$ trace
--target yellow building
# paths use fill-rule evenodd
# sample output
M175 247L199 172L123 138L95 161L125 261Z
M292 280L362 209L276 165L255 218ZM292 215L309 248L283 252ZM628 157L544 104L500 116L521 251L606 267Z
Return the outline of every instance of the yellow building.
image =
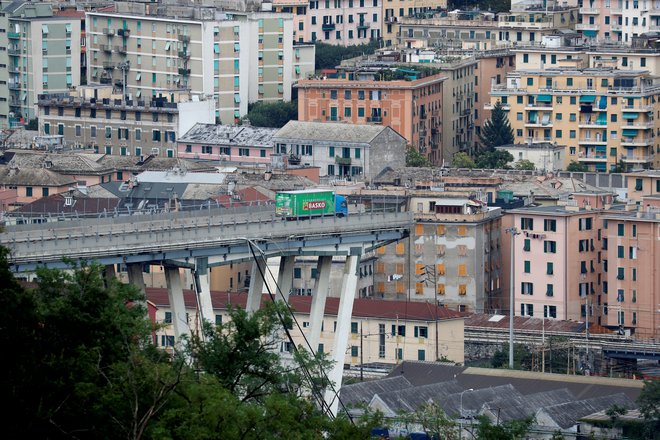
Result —
M498 101L505 105L514 133L516 143L554 142L566 146L565 166L574 161L584 164L591 171L627 171L650 168L654 162L654 155L658 148L658 139L654 135L657 125L654 115L660 108L660 85L647 71L619 70L608 68L580 68L566 66L554 68L521 70L510 73L505 84L491 86L491 102L484 107L489 110Z

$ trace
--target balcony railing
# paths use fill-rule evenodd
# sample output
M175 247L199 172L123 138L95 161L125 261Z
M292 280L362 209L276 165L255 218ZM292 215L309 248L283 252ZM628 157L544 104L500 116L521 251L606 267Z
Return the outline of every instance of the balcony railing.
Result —
M112 46L108 44L102 44L104 45L100 45L100 49L105 52L111 53L112 51Z
M654 155L641 156L621 155L620 160L624 162L633 163L641 163L652 162L654 159Z
M335 24L333 23L326 23L322 24L322 30L325 31L331 31L335 29Z
M8 32L7 34L9 39L19 39L20 37L20 33L16 32Z
M367 118L367 122L372 123L382 123L382 117L380 116L372 116Z
M184 43L189 43L190 41L190 37L189 35L185 35L179 34L178 36L178 40Z
M579 30L599 30L599 25L594 23L594 24L585 23L581 23L576 25L576 29Z
M587 7L582 7L579 9L579 13L582 14L598 14L600 13L600 9L599 8Z
M653 142L653 138L622 138L621 141L621 145L638 146L645 146L650 144Z
M350 157L346 158L344 157L336 156L335 158L335 162L339 165L350 165L351 163L351 159Z
M130 29L118 29L117 31L117 35L127 38L130 36Z
M115 30L111 28L104 28L103 30L103 34L105 34L107 36L114 36L115 34Z

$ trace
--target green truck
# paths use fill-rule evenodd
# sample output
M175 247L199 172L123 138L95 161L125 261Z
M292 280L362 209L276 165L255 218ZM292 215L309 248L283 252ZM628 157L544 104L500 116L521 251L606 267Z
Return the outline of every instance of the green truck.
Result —
M342 217L348 214L347 202L345 197L337 194L332 190L313 189L305 190L278 192L275 199L276 203L276 215L287 218L322 216L333 216Z

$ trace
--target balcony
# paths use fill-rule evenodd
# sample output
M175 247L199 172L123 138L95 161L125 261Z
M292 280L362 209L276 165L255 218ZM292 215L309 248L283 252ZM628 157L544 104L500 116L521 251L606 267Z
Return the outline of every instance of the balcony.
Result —
M103 69L110 69L110 70L115 68L115 63L111 62L104 61L102 65L103 67Z
M580 138L579 141L580 144L584 144L593 145L597 144L602 145L607 145L607 140L605 140L601 138Z
M543 127L552 127L553 125L553 121L549 119L547 120L541 120L537 118L537 119L530 120L526 120L525 123L525 127L534 127L538 128Z
M178 74L183 76L187 76L190 75L191 71L191 69L183 68L179 68L178 70Z
M527 137L529 138L525 138L525 142L528 143L540 143L551 142L553 138L549 137Z
M579 13L585 15L589 15L600 14L600 10L599 8L587 7L582 7L579 9Z
M179 34L178 36L178 40L184 43L189 43L190 41L190 37L189 35L185 35Z
M106 84L112 84L112 78L103 77L99 79L100 84L108 85Z
M127 47L125 46L114 46L114 50L118 53L123 54L125 55L127 52Z
M591 30L598 31L599 29L599 25L594 23L594 24L585 23L581 23L576 25L576 29L579 30Z
M178 52L178 56L179 58L188 59L190 56L189 52L185 50L182 50Z
M643 156L625 155L621 155L620 160L625 163L648 163L653 162L654 158L654 156L653 155Z
M382 123L382 116L372 116L367 118L367 122L370 123Z
M365 22L360 22L359 24L358 22L357 29L360 30L365 30L370 28L370 24L369 24Z
M493 110L494 106L495 108L494 104L490 103L486 103L485 105L484 103L484 110ZM502 109L506 111L510 111L511 107L510 104L502 104Z
M650 129L654 128L655 125L653 121L642 121L628 122L624 121L622 124L622 129L642 129L640 130Z
M578 126L580 128L606 128L607 124L607 120L600 120L600 121L595 118L590 118L592 119L580 119Z
M105 52L110 53L112 52L112 46L107 44L102 44L101 46L100 44L100 49Z
M323 23L322 26L322 31L331 31L335 30L335 24L333 23Z
M104 28L103 30L103 34L110 37L115 35L115 30L111 28Z
M621 32L622 30L622 26L619 24L612 24L610 27L611 31L616 32Z
M335 159L335 163L339 165L351 165L351 159L350 157L344 158L346 157L342 157L336 156Z
M610 14L619 15L623 13L623 12L622 8L614 7L612 7L608 10L610 10Z
M20 33L16 32L8 32L7 34L9 39L20 39Z
M647 146L652 144L653 142L653 138L625 138L625 137L621 139L621 145L624 146Z
M578 155L578 162L607 162L607 153L601 153L589 151L588 153L580 152Z
M8 88L11 90L20 90L21 88L21 87L20 83L16 82L8 82Z
M622 109L627 112L647 112L655 110L653 105L623 105Z
M7 51L9 55L14 56L20 56L21 54L21 50L17 48L9 48Z
M535 103L529 103L525 105L525 110L552 110L554 106L550 103L545 103L537 102Z
M122 37L126 38L130 37L130 29L120 29L118 30L117 31L117 35Z

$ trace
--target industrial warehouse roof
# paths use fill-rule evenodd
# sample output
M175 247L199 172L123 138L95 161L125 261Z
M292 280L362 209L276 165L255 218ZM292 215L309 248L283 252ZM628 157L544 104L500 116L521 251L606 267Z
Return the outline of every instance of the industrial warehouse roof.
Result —
M348 406L355 406L359 404L368 404L375 394L386 393L409 388L412 386L408 380L400 376L383 379L356 383L343 386L341 389L341 399L344 404Z
M276 133L274 139L294 139L302 141L307 140L314 141L329 142L360 143L369 144L382 132L388 130L393 130L387 126L363 124L353 124L321 122L290 121Z
M408 388L377 393L370 402L370 406L376 404L378 408L382 408L390 416L403 411L408 412L414 411L420 406L426 403L433 402L441 405L445 398L456 393L460 393L463 389L456 381L448 381L419 386L411 386Z
M439 307L423 302L413 302L367 299L354 299L353 317L371 317L385 319L391 319L425 321L456 319L463 319L463 314L443 307ZM225 309L230 305L245 307L247 300L247 293L241 294L215 291L210 293L214 309ZM147 288L147 298L157 306L162 307L169 307L167 288ZM312 296L289 296L289 302L293 309L300 313L309 313L311 306ZM339 305L339 298L330 297L326 299L325 315L336 316ZM184 290L184 297L186 308L196 308L196 297L192 290ZM262 302L270 301L269 295L262 295Z
M517 420L523 419L534 415L537 410L545 406L550 406L568 402L572 402L576 400L574 395L565 387L560 389L540 392L528 395L517 394L517 395L500 396L484 405L484 410L488 410L495 415L502 421Z
M208 124L197 123L191 129L178 139L178 143L188 143L216 145L264 147L272 148L273 144L272 138L279 129L273 128L246 126L235 126Z
M537 411L537 419L540 419L539 415L544 415L550 418L559 428L566 429L575 425L579 419L604 410L616 405L621 406L627 409L633 409L636 407L634 402L627 396L623 392L618 394L596 397L575 401L562 403L550 406L546 405Z

